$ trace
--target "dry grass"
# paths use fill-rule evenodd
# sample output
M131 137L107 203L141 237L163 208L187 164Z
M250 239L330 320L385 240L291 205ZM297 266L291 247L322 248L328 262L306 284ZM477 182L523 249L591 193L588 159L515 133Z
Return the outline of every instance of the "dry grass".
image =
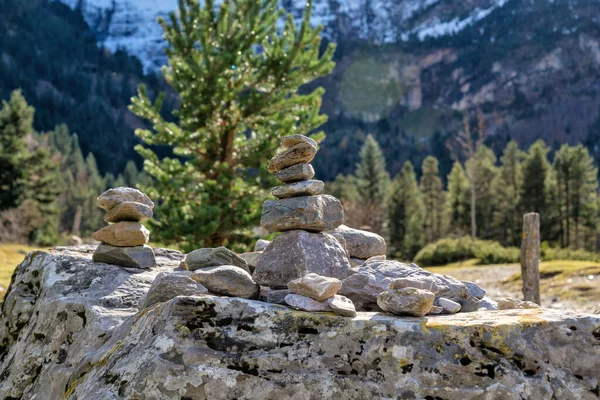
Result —
M23 245L7 244L0 244L0 286L8 288L14 270L18 264L22 262L26 254L31 251L36 250L36 248Z

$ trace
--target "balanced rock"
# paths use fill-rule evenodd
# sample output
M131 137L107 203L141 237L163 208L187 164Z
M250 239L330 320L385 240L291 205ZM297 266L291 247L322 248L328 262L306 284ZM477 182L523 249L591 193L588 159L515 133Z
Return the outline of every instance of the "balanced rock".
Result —
M206 287L209 292L220 295L253 299L258 297L260 290L260 286L253 281L249 273L237 266L226 265L212 267L199 269L192 274L192 279Z
M290 147L286 150L274 156L269 163L268 170L271 173L276 173L283 169L299 163L309 163L313 159L317 152L317 147L307 142L301 142Z
M125 221L106 226L93 234L92 239L114 246L121 247L138 246L146 244L149 239L149 231L144 226L137 222L132 222Z
M270 241L269 240L259 239L255 244L254 248L254 252L261 252L265 250L266 248L270 243Z
M431 310L435 298L434 294L426 290L411 288L404 288L400 289L396 289L383 292L377 297L377 303L381 309L392 314L401 315L424 316Z
M393 280L390 286L390 289L398 289L411 287L420 289L427 290L435 294L439 293L441 289L436 282L435 277L427 275L412 275L404 278L400 278Z
M282 147L287 149L301 143L307 143L311 145L317 149L318 145L316 141L304 135L298 134L294 134L282 137L281 142Z
M326 302L334 313L335 314L340 316L349 317L356 317L357 313L354 305L351 300L344 296L335 294L334 296L327 299Z
M469 296L470 296L474 297L478 299L482 299L485 297L486 291L478 285L476 283L468 281L462 281L465 285L467 288Z
M136 189L127 187L120 187L116 188L110 189L100 195L97 199L97 203L99 207L106 210L110 210L119 204L127 202L134 202L143 204L152 209L154 208L154 203L142 192Z
M289 183L301 181L313 179L315 173L314 169L311 164L303 163L299 163L283 169L282 169L274 175L278 180L284 183Z
M270 191L271 195L279 199L283 199L293 197L308 196L312 196L321 193L324 187L324 182L317 180L307 180L274 187Z
M449 314L453 314L458 313L461 309L461 305L458 303L448 299L441 297L443 298L440 298L436 299L434 304L442 308L444 313Z
M289 230L300 229L319 232L332 230L338 227L343 221L343 208L341 202L333 196L327 195L318 195L316 196L307 196L276 200L268 200L264 202L261 222L261 226L271 231L285 231Z
M156 266L155 256L152 248L146 245L131 247L118 247L103 243L101 243L97 248L93 255L93 261L100 262L128 267L144 269L150 269Z
M297 294L310 297L318 301L323 301L335 295L342 288L342 283L339 279L322 276L314 273L310 273L302 277L291 281L287 285L290 291Z
M182 271L178 272L162 272L157 275L145 296L140 301L140 310L159 303L168 301L177 296L191 296L204 294L208 293L207 288L192 279L191 280L192 271Z
M222 246L215 248L203 248L195 250L186 255L184 261L184 265L186 269L193 271L205 268L226 265L235 266L249 273L250 273L247 262L232 251Z
M342 236L346 239L347 247L350 257L361 259L367 259L373 256L386 255L386 242L381 236L371 232L348 227L344 225L340 225L333 232Z
M293 280L304 276L310 273L314 273L322 276L336 278L341 280L345 278L352 272L343 248L331 235L324 233L313 233L300 230L296 230L283 233L276 237L266 249L258 261L253 277L256 282L262 285L277 289L287 288L288 283Z
M113 223L117 222L126 221L142 222L152 218L153 214L152 208L142 203L132 202L125 202L117 205L108 211L105 215L104 220L109 223Z
M323 302L317 301L309 297L297 294L291 293L286 296L284 300L287 304L293 308L300 310L312 312L327 312L331 311L331 310L327 302Z

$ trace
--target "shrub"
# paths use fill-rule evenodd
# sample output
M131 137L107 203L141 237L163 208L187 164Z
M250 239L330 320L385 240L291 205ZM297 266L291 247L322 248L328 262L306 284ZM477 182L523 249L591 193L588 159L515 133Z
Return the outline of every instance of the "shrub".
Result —
M474 240L468 236L457 238L446 238L439 240L424 247L414 258L414 262L422 266L441 265L475 258L479 259L480 264L514 263L519 261L519 249L512 247L506 248L494 241Z
M596 262L600 262L600 254L592 252L587 251L583 249L573 250L575 249L567 248L562 249L560 248L550 248L547 243L548 242L543 242L541 248L541 257L542 261L563 260L589 261Z

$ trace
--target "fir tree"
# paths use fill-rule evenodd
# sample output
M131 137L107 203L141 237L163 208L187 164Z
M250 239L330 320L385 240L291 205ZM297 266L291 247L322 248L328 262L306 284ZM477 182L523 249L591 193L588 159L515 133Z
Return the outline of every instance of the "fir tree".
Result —
M135 147L145 160L145 169L154 180L148 191L158 204L157 217L159 228L155 230L154 238L176 244L187 250L200 246L214 246L226 244L233 231L248 228L258 223L266 188L273 182L266 170L267 160L274 155L283 134L308 134L324 123L327 117L319 114L323 89L319 88L307 94L298 94L300 87L332 71L334 46L330 45L321 53L320 28L313 29L309 24L312 6L309 0L300 28L296 26L293 16L278 8L278 0L254 0L224 1L216 10L214 1L180 0L178 13L171 13L168 21L160 20L168 45L169 66L162 69L167 82L179 95L182 107L176 114L178 124L166 120L160 113L165 94L152 103L142 85L131 106L133 113L151 122L152 130L139 130L135 133L149 146L164 145L172 147L175 157L160 159L151 147Z
M411 163L407 161L393 181L391 185L391 190L388 202L389 234L389 242L390 252L409 261L415 255L421 242L419 233L422 229L421 224L414 224L415 220L415 216L419 214L419 190L414 169Z
M430 243L439 239L443 234L444 210L444 204L445 196L443 190L442 182L439 176L438 162L435 157L429 156L424 159L422 166L422 175L420 181L420 188L424 210L424 217L423 222L424 236L426 243Z
M511 141L507 145L501 158L501 164L498 174L492 183L492 194L494 198L495 207L493 225L494 223L494 233L501 243L507 246L520 246L521 241L522 223L522 214L519 209L520 199L520 189L522 185L523 178L522 173L522 162L524 155L515 141Z
M372 230L381 234L383 233L386 210L386 200L389 181L389 176L386 170L386 163L382 152L376 140L370 135L368 135L360 152L361 161L357 164L355 174L358 181L358 188L360 196L360 202L363 206L363 214L365 218L364 224L370 227Z
M451 232L459 236L468 232L470 222L470 196L469 183L463 167L459 162L455 162L448 177L448 192L446 200L446 207L448 215Z
M492 150L482 144L470 159L466 160L467 175L472 177L469 184L473 186L476 197L476 237L487 239L493 237L492 224L494 209L494 196L492 190L492 184L497 174L498 170L496 166L496 157Z

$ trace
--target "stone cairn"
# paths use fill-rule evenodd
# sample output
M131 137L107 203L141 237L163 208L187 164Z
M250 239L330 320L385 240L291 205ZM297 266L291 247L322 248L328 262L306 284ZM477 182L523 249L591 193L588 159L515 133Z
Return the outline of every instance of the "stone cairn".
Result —
M93 255L94 261L134 268L149 269L156 266L155 256L151 247L147 245L149 238L149 231L140 223L152 218L154 204L145 194L136 189L121 187L109 189L98 197L97 202L98 206L106 211L104 219L109 224L93 234L93 239L101 242Z

